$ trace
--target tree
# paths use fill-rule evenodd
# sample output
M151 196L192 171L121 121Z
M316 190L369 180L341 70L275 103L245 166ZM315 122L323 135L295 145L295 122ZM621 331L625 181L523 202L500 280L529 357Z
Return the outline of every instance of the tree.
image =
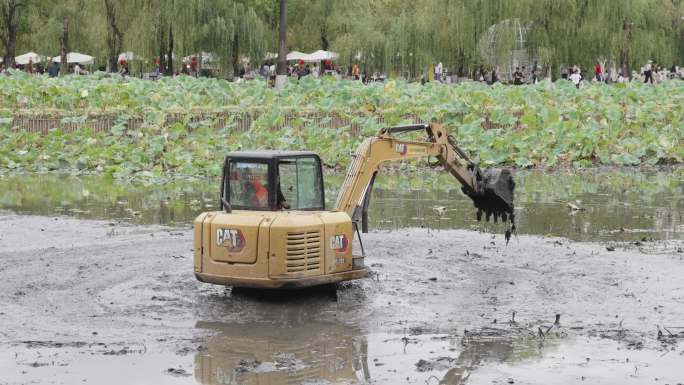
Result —
M277 66L277 75L287 75L287 66L286 57L288 53L287 44L287 0L280 0L279 5L279 54Z
M60 60L61 64L60 69L60 75L64 75L68 73L68 56L69 48L68 29L69 21L68 17L64 17L63 22L63 28L62 33L59 40L60 46Z
M9 68L14 65L14 59L16 55L16 45L20 15L19 15L21 8L27 7L27 1L17 0L0 0L0 16L2 20L2 29L0 34L5 51L3 59L3 63Z
M118 60L118 56L122 49L123 34L119 28L117 21L117 16L114 3L110 0L104 0L104 3L108 27L107 44L109 50L108 63L110 72L117 72Z
M309 52L319 49L327 49L340 53L339 63L350 66L357 62L367 72L378 71L415 77L437 61L463 76L491 59L482 54L478 44L493 25L500 25L493 57L507 58L517 37L504 27L519 23L526 28L525 45L530 57L557 74L560 66L577 64L586 69L600 59L624 68L625 73L651 59L663 64L684 63L684 0L373 0L287 0L287 45L289 49ZM58 55L62 47L93 55L114 71L120 51L130 51L146 59L145 65L151 66L157 57L162 70L170 74L181 63L182 57L210 53L225 77L233 77L247 62L254 66L262 63L266 53L278 51L279 0L0 0L0 30L6 63L11 64L17 50L29 50L48 55Z

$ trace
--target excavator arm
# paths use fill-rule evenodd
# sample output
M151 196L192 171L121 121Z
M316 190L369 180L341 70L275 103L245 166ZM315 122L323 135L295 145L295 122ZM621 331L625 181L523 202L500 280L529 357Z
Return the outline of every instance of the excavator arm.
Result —
M472 199L477 210L478 221L484 215L487 221L493 216L496 222L500 217L503 222L509 221L514 225L513 196L515 184L508 169L492 169L482 170L457 146L455 141L441 125L421 125L415 125L384 128L375 136L368 138L361 144L354 155L336 202L335 209L349 214L354 223L362 222L363 232L367 232L367 211L374 180L382 164L393 161L430 157L436 157L447 171L461 183L463 192ZM424 141L411 141L398 139L397 135L416 131L425 131L428 138Z

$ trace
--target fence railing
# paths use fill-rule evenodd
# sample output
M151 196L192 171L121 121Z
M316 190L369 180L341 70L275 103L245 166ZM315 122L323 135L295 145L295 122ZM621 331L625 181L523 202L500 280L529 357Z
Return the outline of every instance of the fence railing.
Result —
M153 123L149 122L140 117L119 117L110 115L102 116L95 115L84 117L19 115L14 115L11 126L13 130L20 130L45 134L51 130L57 128L64 132L73 132L86 128L90 128L97 132L108 132L118 125L125 125L125 129L139 129ZM385 123L385 115L381 113L349 113L293 111L285 114L269 127L275 130L285 127L299 124L306 127L313 126L334 129L347 129L353 134L359 134L362 125L370 119L380 124ZM172 125L178 123L186 123L189 131L198 124L207 125L215 129L221 129L229 126L236 131L248 131L267 112L261 111L240 112L236 111L176 113L167 113L164 119L164 125ZM426 123L418 114L398 114L402 123ZM482 121L483 129L504 128L510 128L518 125L506 125L494 124L487 118Z

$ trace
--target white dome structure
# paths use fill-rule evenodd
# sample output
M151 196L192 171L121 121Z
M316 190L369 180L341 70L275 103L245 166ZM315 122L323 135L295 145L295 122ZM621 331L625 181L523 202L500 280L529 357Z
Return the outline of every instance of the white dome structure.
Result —
M527 67L527 72L531 71L533 60L529 55L527 49L527 41L528 25L518 19L507 19L489 27L483 34L478 42L478 46L480 54L486 62L494 68L498 68L498 75L500 79L511 79L513 73L516 67Z

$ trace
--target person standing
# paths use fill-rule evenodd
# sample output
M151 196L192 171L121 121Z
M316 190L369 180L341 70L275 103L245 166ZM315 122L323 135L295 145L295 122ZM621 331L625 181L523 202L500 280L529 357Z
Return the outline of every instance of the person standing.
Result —
M595 78L597 82L602 82L603 80L603 69L600 63L600 62L597 61L595 65Z
M580 88L580 84L582 79L581 74L579 69L577 69L573 71L573 72L569 77L570 80L576 87L578 89Z
M514 85L522 85L523 83L523 77L524 77L519 67L516 67L516 69L514 73L513 74Z
M58 63L53 61L48 70L49 77L51 77L53 78L58 76L59 75L60 67Z
M81 69L78 63L76 63L74 67L74 74L76 75L80 75L81 73Z
M153 70L150 74L150 79L152 80L156 80L159 78L160 74L160 70L159 59L156 59L155 61L155 65Z
M127 76L129 73L128 65L126 60L122 58L119 63L120 67L119 72L122 76Z
M442 82L442 77L443 67L442 62L439 62L436 67L435 70L435 77L436 81L441 82Z
M358 64L355 63L352 68L352 76L354 80L360 80L360 69L358 65Z
M538 74L539 68L536 63L535 63L532 68L531 77L531 84L537 84L538 82Z
M653 66L652 61L649 60L646 66L644 71L644 75L645 79L644 78L644 83L648 83L652 84L654 83L653 74Z

